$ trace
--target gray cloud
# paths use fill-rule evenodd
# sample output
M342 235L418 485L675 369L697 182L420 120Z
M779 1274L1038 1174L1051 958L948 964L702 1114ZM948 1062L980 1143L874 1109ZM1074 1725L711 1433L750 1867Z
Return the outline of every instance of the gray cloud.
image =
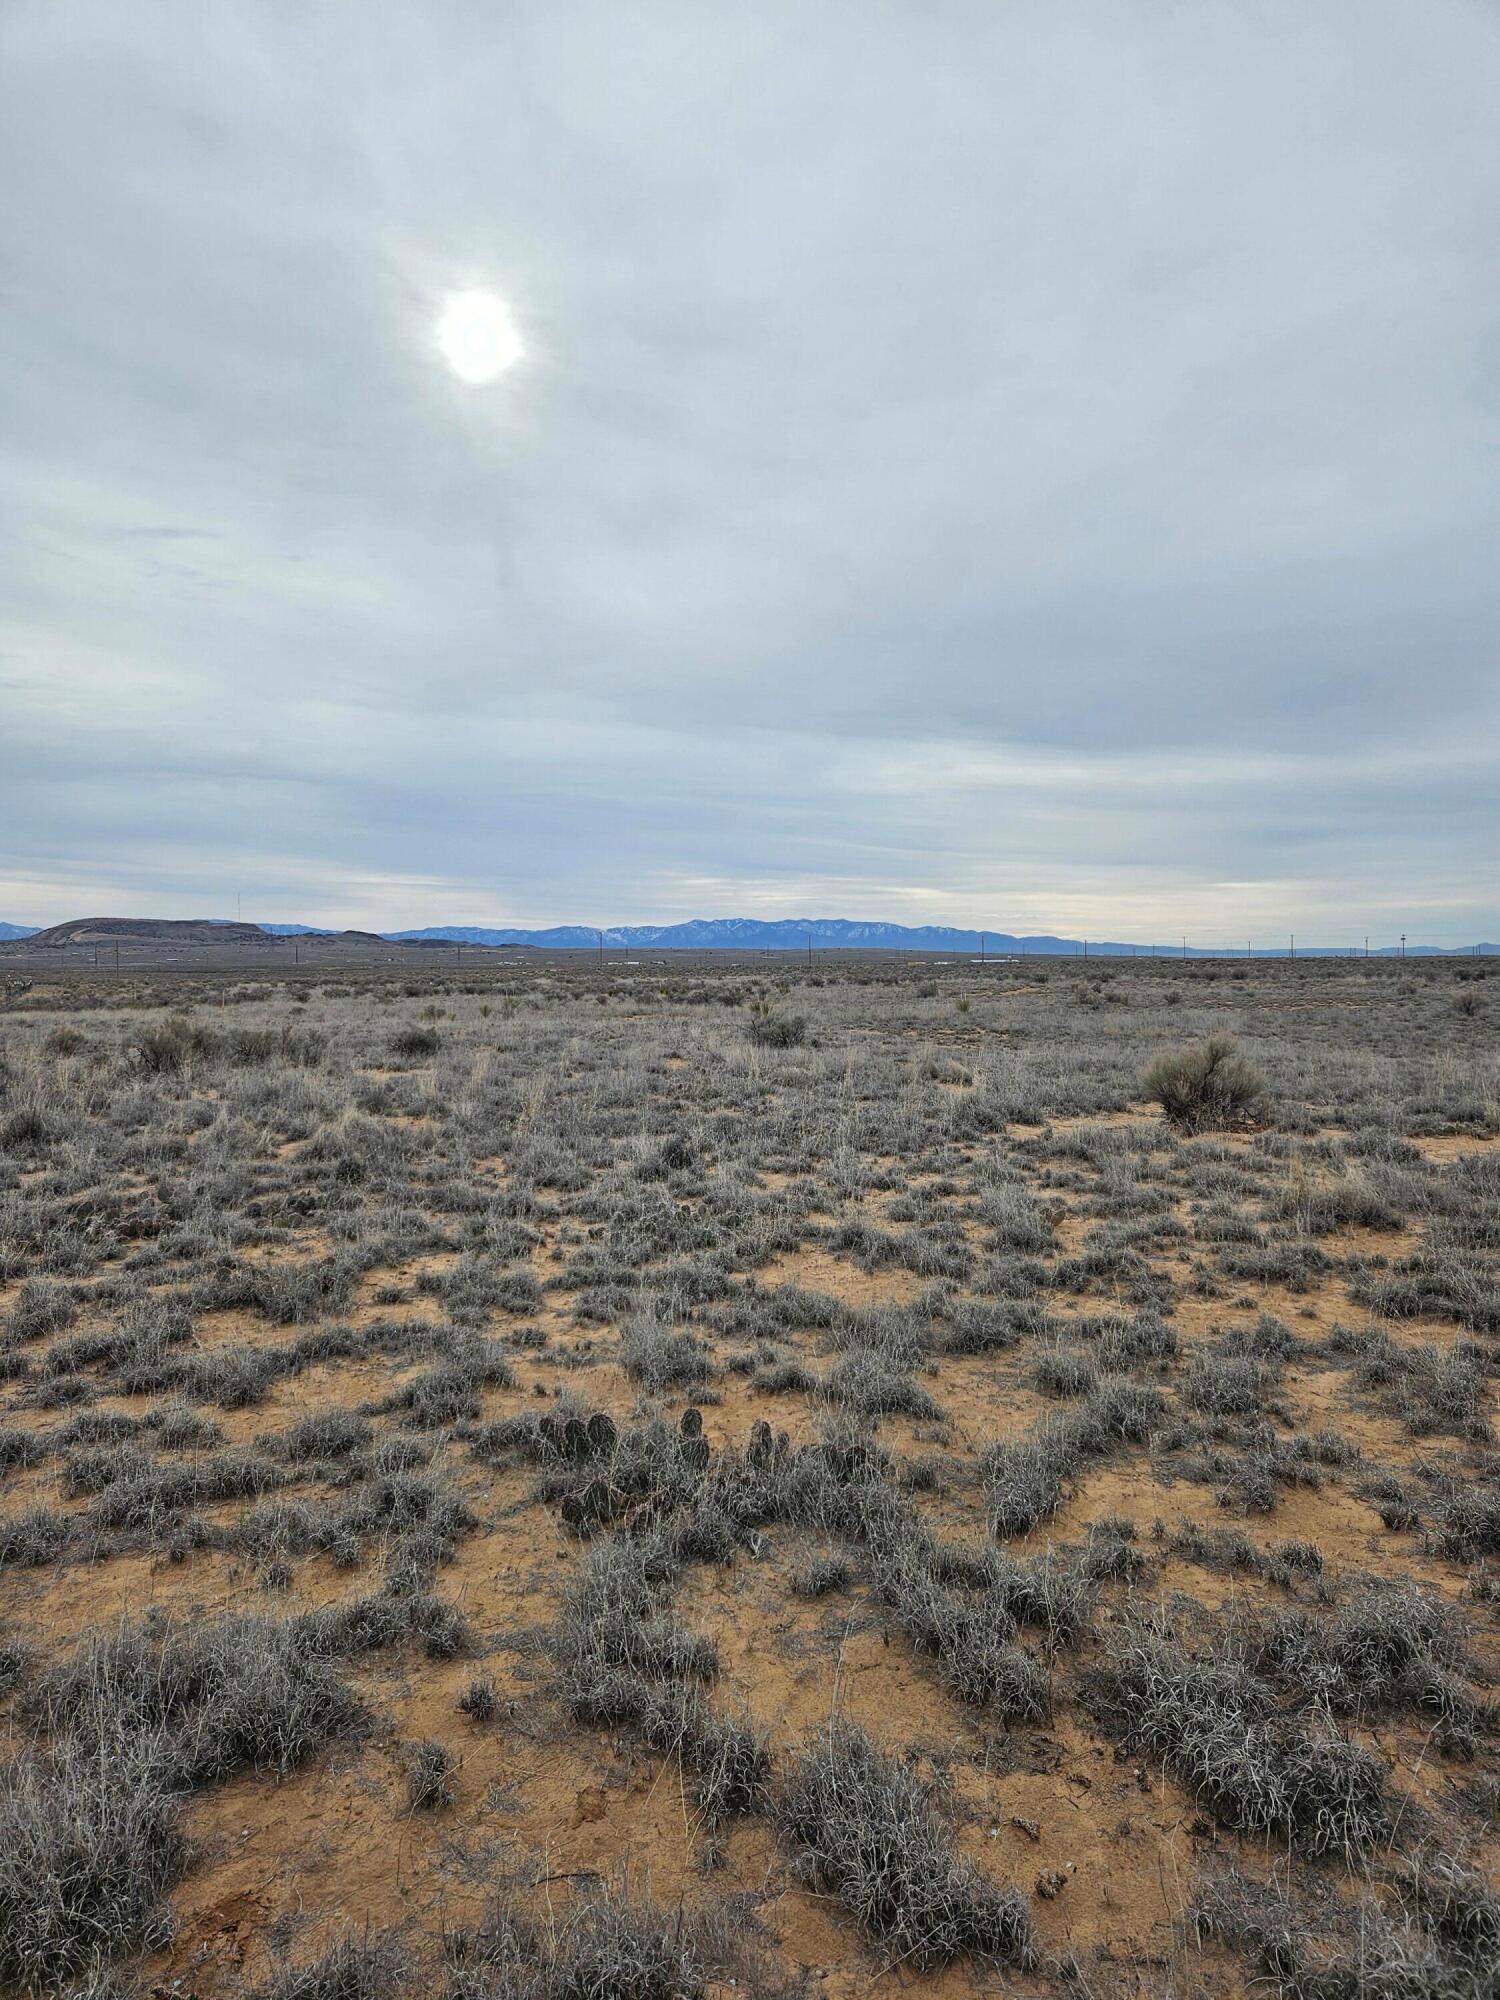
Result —
M0 35L0 916L41 921L89 909L256 914L359 921L625 919L812 910L1136 934L1404 929L1439 942L1500 933L1495 575L1500 26L1481 0L978 6L345 8L11 0ZM473 282L510 299L529 346L523 366L483 389L447 374L432 335L444 294Z

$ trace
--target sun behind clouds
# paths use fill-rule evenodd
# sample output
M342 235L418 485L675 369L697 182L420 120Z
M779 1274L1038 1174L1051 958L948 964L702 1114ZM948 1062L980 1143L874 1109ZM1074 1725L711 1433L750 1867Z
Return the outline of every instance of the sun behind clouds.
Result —
M494 380L522 358L526 349L508 307L497 295L479 288L454 292L446 298L436 329L437 343L451 371L466 383L481 384Z

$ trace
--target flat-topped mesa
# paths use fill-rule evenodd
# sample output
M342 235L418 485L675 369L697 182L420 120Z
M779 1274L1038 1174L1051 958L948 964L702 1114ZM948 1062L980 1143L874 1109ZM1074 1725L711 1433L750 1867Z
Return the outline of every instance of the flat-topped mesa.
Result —
M70 945L125 941L191 943L266 943L267 934L255 923L198 919L176 920L142 918L96 917L63 922L34 934L27 942L32 946Z

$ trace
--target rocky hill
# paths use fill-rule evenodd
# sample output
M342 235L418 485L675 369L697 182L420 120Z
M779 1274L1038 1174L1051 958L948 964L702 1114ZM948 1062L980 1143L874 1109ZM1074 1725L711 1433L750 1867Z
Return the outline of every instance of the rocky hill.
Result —
M28 942L39 947L122 942L190 944L256 944L265 942L265 933L253 923L193 919L180 920L97 917L67 921L34 933Z

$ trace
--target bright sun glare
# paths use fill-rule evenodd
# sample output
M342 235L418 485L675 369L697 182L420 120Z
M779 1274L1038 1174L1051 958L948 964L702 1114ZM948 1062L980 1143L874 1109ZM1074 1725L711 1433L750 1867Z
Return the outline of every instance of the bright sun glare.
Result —
M448 295L437 325L437 342L448 365L461 380L474 384L490 382L517 362L525 352L523 343L505 302L488 291L473 288Z

